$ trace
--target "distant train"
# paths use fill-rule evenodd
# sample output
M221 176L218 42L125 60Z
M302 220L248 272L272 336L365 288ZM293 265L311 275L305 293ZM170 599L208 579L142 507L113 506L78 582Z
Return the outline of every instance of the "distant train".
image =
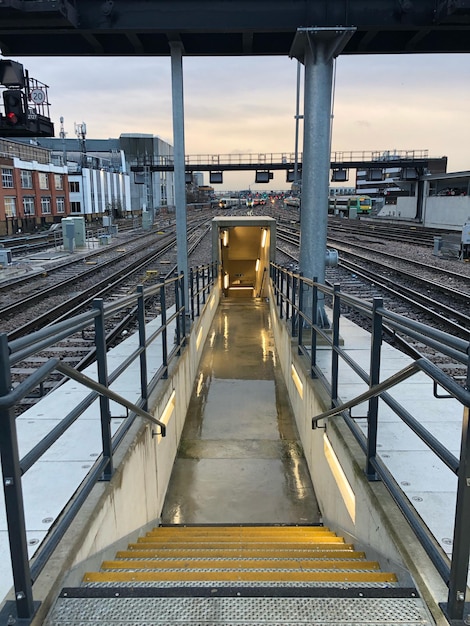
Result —
M328 214L343 217L354 217L357 215L367 215L371 213L372 207L372 198L366 195L355 195L351 196L330 196L329 201Z
M284 199L284 203L287 208L299 208L300 206L300 199L296 197L290 196Z
M231 208L238 207L240 203L238 198L224 197L219 200L219 207L223 209L227 209Z

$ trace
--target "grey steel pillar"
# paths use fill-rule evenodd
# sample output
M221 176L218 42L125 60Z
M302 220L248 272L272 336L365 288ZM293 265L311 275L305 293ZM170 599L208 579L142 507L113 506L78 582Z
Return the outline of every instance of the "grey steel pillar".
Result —
M300 261L300 270L305 277L316 277L319 283L325 283L330 158L331 112L334 59L341 51L354 32L355 28L300 28L297 33L289 56L295 57L304 64L304 122L300 226L301 230ZM324 295L318 292L318 324L323 327L329 327L329 322L324 309ZM305 311L311 310L312 294L308 292L304 294Z
M180 42L170 42L171 56L173 125L174 149L174 176L176 223L177 259L178 273L184 273L184 291L185 305L188 306L188 265L187 242L186 203L185 164L184 119L183 76L182 61L183 47Z

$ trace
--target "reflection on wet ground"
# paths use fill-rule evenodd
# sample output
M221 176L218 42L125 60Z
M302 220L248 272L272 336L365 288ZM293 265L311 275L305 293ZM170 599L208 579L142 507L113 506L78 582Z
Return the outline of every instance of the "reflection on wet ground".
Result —
M264 300L222 300L205 346L170 483L162 516L162 523L192 524L211 523L293 523L306 524L320 522L320 515L283 380L276 362L277 357L271 331L268 305Z

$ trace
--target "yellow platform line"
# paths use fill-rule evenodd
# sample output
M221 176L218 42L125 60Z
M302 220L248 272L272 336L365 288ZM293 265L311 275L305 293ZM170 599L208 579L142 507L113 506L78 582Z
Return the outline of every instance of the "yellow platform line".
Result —
M140 548L138 549L119 551L116 554L116 558L189 558L197 557L204 558L222 558L227 557L250 558L276 558L281 557L295 558L295 553L290 549L286 550L268 549L246 549L241 547L230 549L218 549L196 548L181 550L178 549L146 550ZM319 550L299 551L299 558L312 554L315 559L365 559L365 552L343 549L345 550L336 549L338 550Z
M351 561L304 559L281 559L228 559L215 561L209 558L204 560L197 558L196 559L154 560L111 560L102 562L102 569L108 570L113 569L139 570L150 569L177 569L181 568L190 569L245 569L292 569L305 570L320 569L324 570L335 569L378 570L380 565L375 561Z
M265 572L240 571L232 572L228 571L196 572L177 571L179 572L95 572L85 574L83 582L134 582L189 581L195 582L210 581L226 581L239 582L243 581L260 582L323 582L392 583L397 582L396 575L392 573L374 572L346 572L340 571L318 572Z

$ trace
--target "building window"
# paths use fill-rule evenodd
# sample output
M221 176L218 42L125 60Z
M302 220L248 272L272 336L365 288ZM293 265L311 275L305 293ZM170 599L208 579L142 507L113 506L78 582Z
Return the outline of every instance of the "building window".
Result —
M55 189L58 190L63 190L63 179L62 175L56 174L54 174L54 179Z
M16 198L14 197L5 197L4 199L5 217L16 217Z
M79 202L72 202L70 203L71 207L71 212L78 213L82 212L81 211L81 203Z
M57 197L56 200L56 211L58 214L62 214L65 213L65 198L63 197Z
M39 188L45 190L45 189L49 189L49 185L48 174L43 172L38 172L39 180Z
M76 192L80 192L80 185L79 181L70 181L69 184L69 191L72 193Z
M35 211L34 202L35 198L32 196L27 196L23 197L23 211L25 216L28 216L35 215Z
M51 197L47 196L42 196L41 199L41 213L44 214L51 214Z
M13 169L9 168L2 168L2 184L4 188L12 188L14 187L13 178Z
M20 171L21 183L21 187L24 189L32 189L33 187L32 176L32 172L28 170L22 170Z

